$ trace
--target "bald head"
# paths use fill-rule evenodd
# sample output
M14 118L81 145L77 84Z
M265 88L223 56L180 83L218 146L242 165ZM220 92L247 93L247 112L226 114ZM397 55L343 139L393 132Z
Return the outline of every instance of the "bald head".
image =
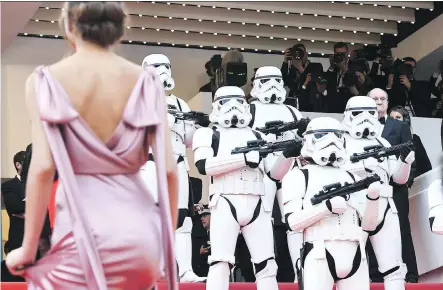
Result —
M386 115L387 114L388 106L388 96L387 92L381 89L377 88L375 88L368 93L368 97L370 97L376 102L377 106L378 117L380 118Z

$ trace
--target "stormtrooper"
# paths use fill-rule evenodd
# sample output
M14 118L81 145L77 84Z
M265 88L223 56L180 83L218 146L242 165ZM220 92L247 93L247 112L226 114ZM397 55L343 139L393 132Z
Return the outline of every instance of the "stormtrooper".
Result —
M393 188L389 184L390 180L398 184L405 184L409 177L411 165L415 159L415 155L413 151L407 149L402 151L399 160L395 155L378 160L372 157L353 163L349 161L341 167L364 179L371 174L377 174L381 179L382 189L380 195L380 211L377 220L377 229L368 232L379 266L379 270L384 278L384 287L388 290L396 290L405 289L405 277L407 270L402 260L400 227L396 208L392 198ZM378 120L375 100L369 97L363 96L351 97L347 103L341 128L346 132L344 136L346 151L349 157L355 153L364 153L364 147L378 145L385 147L390 147L389 142L380 136L381 126Z
M343 131L339 122L331 117L314 118L308 125L305 133L301 155L311 162L304 166L294 168L286 174L282 181L282 187L285 217L290 228L295 231L303 231L304 241L301 257L301 264L303 268L303 286L305 290L332 290L335 281L338 289L350 289L369 290L369 274L365 252L366 237L363 231L375 229L378 212L378 199L380 191L380 182L374 182L366 189L351 193L347 197L335 196L313 205L311 198L319 193L325 186L336 183L343 185L347 183L351 184L360 180L357 176L338 167L345 162L346 154L344 147ZM361 208L365 211L363 217L356 208Z
M442 179L438 179L431 183L428 189L429 216L430 225L432 232L436 234L443 235L443 192Z
M263 179L265 172L270 172L270 163L256 151L251 151L247 153L232 154L232 150L236 147L246 146L248 141L264 139L264 135L247 127L252 117L243 90L237 87L226 86L218 89L215 94L210 117L213 128L200 128L194 133L193 146L195 164L200 174L210 176L209 195L209 206L211 210L210 240L211 244L211 254L208 260L210 266L206 285L206 290L227 290L229 286L229 280L230 268L235 262L234 252L239 231L243 234L250 252L256 278L257 290L274 290L279 288L276 279L277 267L274 256L274 243L270 209L272 208L265 196Z
M206 278L197 276L193 271L192 266L192 243L191 239L192 223L190 215L193 209L193 205L192 196L189 190L189 178L188 174L189 168L188 161L186 155L186 148L191 146L193 135L197 127L195 121L189 121L177 120L171 113L167 114L169 128L171 133L172 150L177 161L177 165L179 181L179 191L178 198L179 218L177 228L175 232L175 254L177 262L180 282L204 282ZM151 54L143 60L142 67L154 66L157 74L163 84L166 91L174 89L175 84L171 74L171 67L169 59L165 55L159 54ZM156 174L154 161L151 153L149 160L141 169L142 177L153 194L157 195ZM191 110L186 102L170 93L166 100L169 107L174 107L177 111L188 112ZM154 199L157 201L158 197L154 195Z
M272 66L265 66L259 68L256 72L251 93L250 110L252 117L249 126L254 129L264 127L267 122L274 121L280 121L287 122L300 121L301 123L298 130L287 131L277 136L266 136L269 141L273 140L281 141L293 139L300 139L310 119L304 119L299 111L295 108L291 106L283 104L286 98L286 93L280 69ZM299 257L300 250L302 243L302 234L289 230L287 232L288 246L294 270L296 272L296 262ZM278 203L282 218L284 224L283 213L283 206L281 196L281 182L278 180L272 180L266 177L265 182L266 189L273 193L268 196L273 203L276 193ZM291 165L294 161L293 159L281 160L287 165L282 164L280 169L286 168ZM270 157L276 161L283 152L274 152Z

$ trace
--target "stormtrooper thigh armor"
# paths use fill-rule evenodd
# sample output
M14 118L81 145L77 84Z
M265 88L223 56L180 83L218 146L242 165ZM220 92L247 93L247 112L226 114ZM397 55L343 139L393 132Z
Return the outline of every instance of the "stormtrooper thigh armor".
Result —
M428 189L429 216L430 225L432 232L436 234L443 235L443 198L442 181L443 180L439 179L433 182L432 182Z
M229 289L229 279L230 269L235 263L235 259L234 254L239 231L242 232L251 255L251 260L253 264L256 280L258 290L274 290L279 289L276 280L277 266L274 259L274 252L273 233L270 213L265 211L262 203L261 196L255 195L221 195L211 211L210 237L211 243L211 255L208 260L210 265L206 289L209 290L225 290Z

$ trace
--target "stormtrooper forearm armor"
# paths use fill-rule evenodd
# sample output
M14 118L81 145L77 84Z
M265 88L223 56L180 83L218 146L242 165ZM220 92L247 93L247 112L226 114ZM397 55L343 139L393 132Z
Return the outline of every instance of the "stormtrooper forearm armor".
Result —
M364 231L374 231L378 225L379 207L379 199L381 188L381 184L378 182L371 184L366 191L366 204L362 220L362 224L361 226Z
M212 129L208 128L200 128L194 133L193 144L194 158L196 166L200 174L212 176L221 174L236 170L245 166L246 166L246 162L245 158L243 154L226 154L218 156L214 156L214 151L212 147L212 137L213 133Z
M268 175L271 179L276 180L282 180L287 173L292 169L294 165L295 159L291 157L287 158L283 155L285 154L280 154L273 164L268 173ZM265 164L266 166L266 162L265 160Z
M415 155L414 151L411 151L405 159L405 162L402 161L400 157L398 160L393 161L393 159L389 158L389 167L394 169L392 173L392 179L395 183L400 184L405 184L408 180L410 175L411 165L413 163L415 159Z
M293 170L286 174L282 181L282 191L285 217L289 227L294 231L302 231L306 228L312 225L331 214L331 212L326 205L326 203L321 203L315 206L302 210L303 198L306 192L305 191L306 186L303 174L297 170Z

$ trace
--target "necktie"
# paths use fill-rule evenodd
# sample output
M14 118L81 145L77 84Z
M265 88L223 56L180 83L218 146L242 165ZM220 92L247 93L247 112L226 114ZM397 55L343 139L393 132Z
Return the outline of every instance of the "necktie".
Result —
M379 119L379 122L384 125L385 125L386 120L384 119L386 118L382 117Z

